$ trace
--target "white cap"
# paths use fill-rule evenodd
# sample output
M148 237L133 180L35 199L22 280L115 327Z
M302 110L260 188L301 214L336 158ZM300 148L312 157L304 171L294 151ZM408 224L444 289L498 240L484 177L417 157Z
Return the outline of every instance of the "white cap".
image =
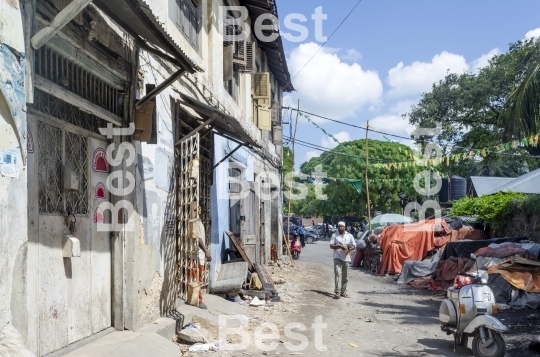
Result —
M338 223L338 227L341 225L346 226L345 222L341 221L339 222Z

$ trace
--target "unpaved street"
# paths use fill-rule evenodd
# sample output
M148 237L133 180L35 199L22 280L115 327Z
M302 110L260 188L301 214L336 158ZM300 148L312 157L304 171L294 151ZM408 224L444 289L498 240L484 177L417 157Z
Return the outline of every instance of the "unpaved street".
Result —
M279 329L279 338L265 340L265 347L275 343L276 348L265 352L255 346L253 337L249 349L236 352L227 352L221 355L307 355L316 356L321 355L343 356L353 354L363 356L473 356L471 350L460 347L454 353L452 337L440 331L438 320L438 310L441 297L430 292L413 290L405 286L398 286L391 277L384 278L372 275L364 270L351 270L348 291L352 298L336 300L332 299L333 285L332 256L327 242L322 241L306 247L299 260L295 262L293 267L288 266L269 268L275 281L282 279L286 282L277 286L282 302L270 307L249 308L254 319L249 326L251 334L262 321L275 324ZM307 326L307 331L292 330L307 337L309 342L306 348L298 351L290 348L300 344L299 340L288 338L284 332L285 325L296 322ZM328 325L322 331L322 343L317 344L312 326L317 316L322 316L322 322ZM513 346L510 342L507 356L526 356L526 345Z

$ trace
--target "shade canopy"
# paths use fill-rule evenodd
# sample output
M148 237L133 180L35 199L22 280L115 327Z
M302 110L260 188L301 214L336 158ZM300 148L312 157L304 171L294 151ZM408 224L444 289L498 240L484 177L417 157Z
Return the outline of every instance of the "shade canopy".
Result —
M411 223L412 219L409 217L404 216L399 214L385 214L374 217L371 221L371 228L372 230L379 227L387 225L388 223L393 224L402 223L400 224L407 223Z

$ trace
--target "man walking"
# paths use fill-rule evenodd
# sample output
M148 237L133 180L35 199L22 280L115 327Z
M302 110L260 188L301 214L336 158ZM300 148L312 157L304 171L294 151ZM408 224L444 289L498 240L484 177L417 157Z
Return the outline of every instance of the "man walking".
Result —
M305 235L304 228L305 230L305 225L301 225L303 226L300 226L298 231L300 238L300 240L302 248L306 247L305 246Z
M341 221L338 224L338 232L333 234L330 243L330 247L333 251L335 282L334 298L339 299L340 297L349 298L347 293L348 273L349 265L351 261L351 257L349 253L352 252L356 245L354 239L351 234L346 231L345 223Z

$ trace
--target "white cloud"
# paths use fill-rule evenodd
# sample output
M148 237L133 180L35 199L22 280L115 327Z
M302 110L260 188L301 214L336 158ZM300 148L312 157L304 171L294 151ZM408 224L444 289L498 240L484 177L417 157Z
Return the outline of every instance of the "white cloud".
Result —
M319 48L319 44L311 43L305 43L292 50L288 63L292 76L302 70L293 81L296 91L288 95L287 102L296 106L297 99L301 98L300 107L307 111L337 119L341 119L353 116L363 108L375 104L381 99L383 92L382 83L377 72L365 70L357 63L349 64L342 61L338 54L323 48L309 63L306 67L302 69Z
M374 118L369 121L369 125L374 129L382 132L394 134L402 136L407 136L408 129L409 131L415 127L413 125L409 124L408 120L404 120L400 115L392 114L388 114L380 116ZM389 137L389 139L394 140L398 140L395 138Z
M328 149L332 149L338 146L338 143L335 142L332 138L328 137L323 137L321 141L321 146ZM339 143L343 143L351 140L350 133L345 131L343 131L336 134L332 134L339 142Z
M536 28L536 29L531 30L526 33L525 38L526 40L536 37L540 37L540 28Z
M401 100L395 103L390 109L391 113L394 113L399 115L406 114L410 111L412 106L416 104L418 104L418 100L406 99L408 100Z
M470 70L474 73L477 74L481 68L485 67L489 65L489 60L493 58L495 56L500 54L502 52L497 48L495 48L488 52L488 53L484 54L477 59L471 62L470 66ZM540 31L539 34L540 36Z
M320 156L322 152L321 151L317 151L313 150L314 151L310 151L306 152L304 162L307 162L313 158Z
M342 59L353 62L360 61L358 60L362 59L362 54L356 50L354 49L350 49L346 51L346 52L342 57Z
M434 83L444 78L448 72L455 73L462 73L468 71L469 67L465 58L461 56L444 51L434 56L430 62L422 62L416 61L406 67L403 62L398 63L396 66L389 70L387 81L391 88L390 95L400 97L418 94L428 91Z

